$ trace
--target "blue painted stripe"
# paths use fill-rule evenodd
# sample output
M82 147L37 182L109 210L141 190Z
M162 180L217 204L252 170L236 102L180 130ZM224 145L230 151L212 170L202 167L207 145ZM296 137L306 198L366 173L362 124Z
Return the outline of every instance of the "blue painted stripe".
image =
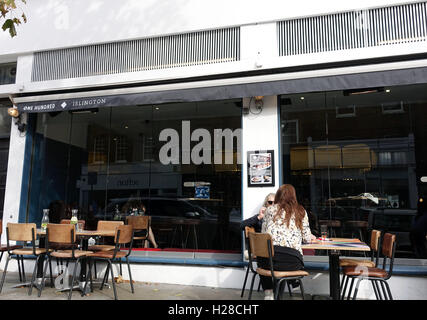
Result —
M187 259L177 258L170 258L148 257L140 257L130 256L129 259L130 262L139 263L167 264L192 265L199 265L220 266L241 267L245 267L247 264L247 262L237 260L230 260L208 259L195 259L191 258ZM126 261L123 258L122 261Z
M21 188L20 199L18 223L24 223L28 222L26 218L29 186L30 180L30 175L31 161L33 140L35 128L36 116L29 114L27 130L26 130L24 158Z
M248 261L232 260L210 259L175 258L153 257L143 257L129 256L129 262L134 263L164 264L181 265L200 265L216 267L222 266L243 268L248 265ZM427 276L427 266L412 266L398 265L393 267L393 275L422 276ZM329 271L329 262L304 262L306 271ZM35 259L35 256L25 256L24 259ZM124 258L121 262L125 262Z

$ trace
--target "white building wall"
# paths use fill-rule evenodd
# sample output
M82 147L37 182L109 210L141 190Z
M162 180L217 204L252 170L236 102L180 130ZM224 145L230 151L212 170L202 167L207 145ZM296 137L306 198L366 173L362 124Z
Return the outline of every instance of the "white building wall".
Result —
M18 27L18 37L11 39L8 33L0 32L0 57L12 59L17 54L28 53L36 51L123 40L140 38L239 25L256 24L295 17L304 17L329 13L391 5L395 4L417 2L416 0L409 1L395 0L371 0L349 1L331 0L325 1L307 0L293 1L269 0L262 2L255 0L208 0L204 1L194 0L165 0L161 1L151 0L127 0L123 1L107 0L93 0L89 2L85 0L31 0L21 7L28 17L28 22Z

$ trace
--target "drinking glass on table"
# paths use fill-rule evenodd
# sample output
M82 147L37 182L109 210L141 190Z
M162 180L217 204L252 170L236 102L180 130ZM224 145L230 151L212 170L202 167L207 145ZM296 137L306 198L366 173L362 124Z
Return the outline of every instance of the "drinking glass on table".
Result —
M320 226L321 236L321 240L325 240L328 239L328 229L327 225L322 225Z
M83 231L83 223L77 223L77 231Z

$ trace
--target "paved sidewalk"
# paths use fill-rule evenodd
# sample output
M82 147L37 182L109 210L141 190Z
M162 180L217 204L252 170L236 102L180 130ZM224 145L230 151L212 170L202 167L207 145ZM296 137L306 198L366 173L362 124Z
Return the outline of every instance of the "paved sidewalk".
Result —
M118 299L121 300L247 300L249 290L246 290L244 297L240 298L241 289L230 289L195 286L176 285L155 283L139 282L134 282L135 293L131 294L130 283L116 283ZM46 281L46 286L40 298L38 296L38 290L33 288L32 295L28 297L28 287L11 288L19 283L19 278L18 273L8 272L6 278L2 291L0 295L0 300L66 300L68 292L58 292L58 290L50 287L50 282ZM73 290L72 300L114 300L114 294L110 280L109 287L104 287L104 290L99 290L99 285L94 286L94 292L82 297L79 290ZM264 297L263 291L257 292L255 287L251 300L262 300ZM300 296L298 291L294 296ZM26 281L31 279L29 274Z

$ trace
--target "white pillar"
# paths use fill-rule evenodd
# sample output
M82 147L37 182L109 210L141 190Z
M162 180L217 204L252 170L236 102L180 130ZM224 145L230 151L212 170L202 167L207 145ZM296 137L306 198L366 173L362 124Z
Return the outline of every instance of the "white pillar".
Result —
M263 109L261 113L256 115L251 113L243 116L242 125L242 147L243 152L242 159L242 179L243 183L242 194L243 192L242 201L243 219L249 218L258 212L266 195L272 192L276 192L279 186L279 138L278 115L277 96L268 96L263 98ZM274 157L275 183L274 187L248 187L247 176L248 172L247 163L247 151L255 151L258 150L274 150ZM249 105L250 98L244 98L243 103L244 107ZM253 100L251 103L253 110Z
M5 198L3 216L3 226L1 242L2 244L6 244L6 227L8 222L14 223L18 222L19 216L21 192L23 177L24 158L26 142L26 134L20 132L15 124L15 120L12 118L8 164L5 194ZM26 115L22 115L24 121L26 119ZM24 179L28 179L28 177L24 177Z

